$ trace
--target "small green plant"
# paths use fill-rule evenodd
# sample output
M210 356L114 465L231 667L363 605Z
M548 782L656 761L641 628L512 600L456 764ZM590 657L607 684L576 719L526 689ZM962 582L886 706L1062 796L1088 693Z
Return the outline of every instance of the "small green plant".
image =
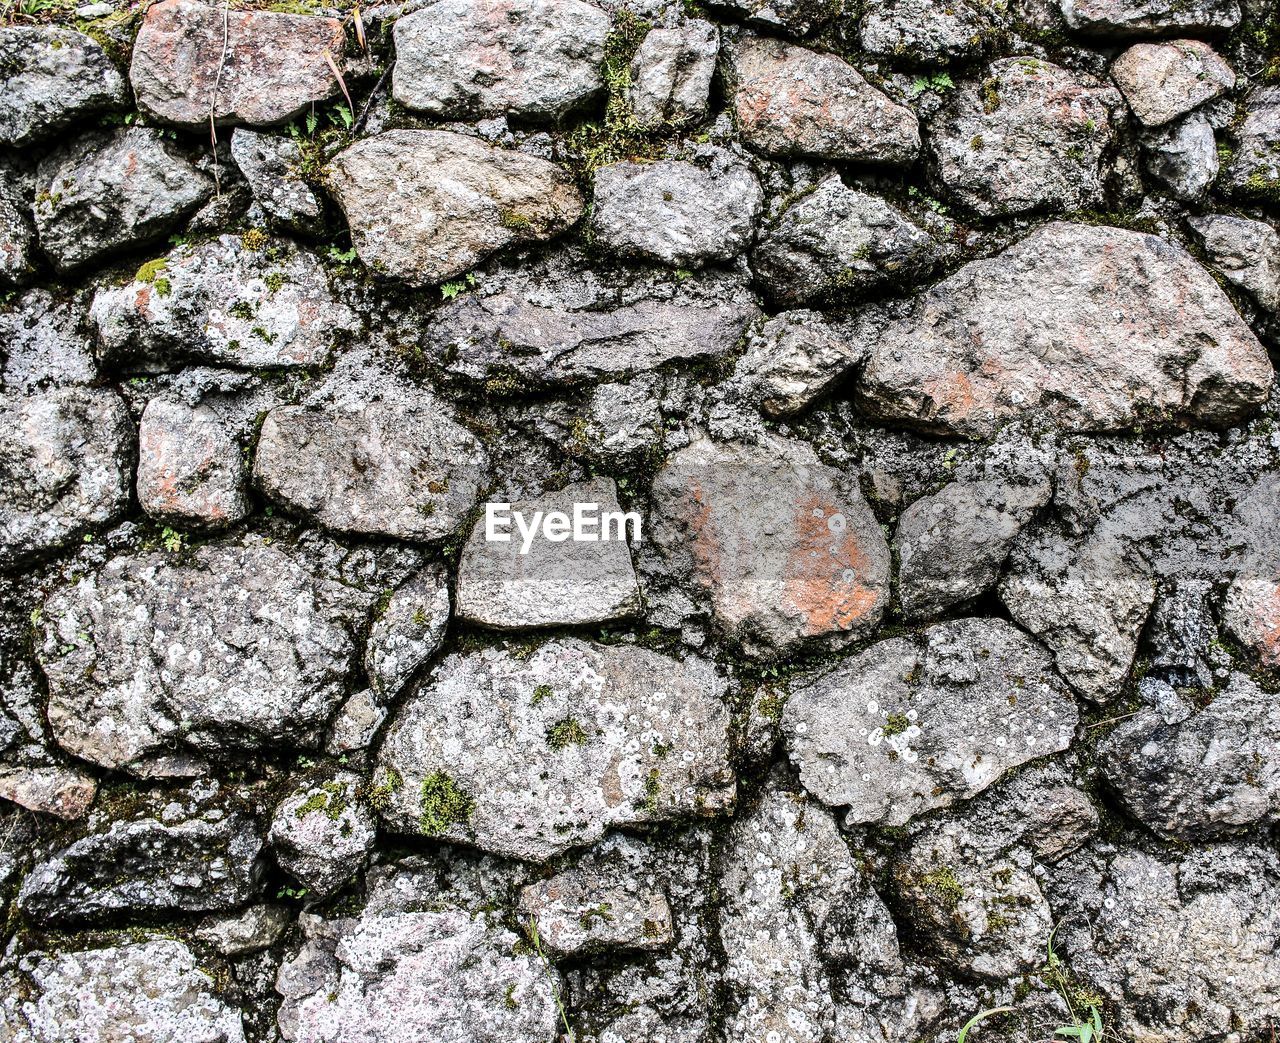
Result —
M922 76L915 79L908 91L909 97L915 99L928 90L938 93L943 93L954 88L954 83L948 73L944 71L926 77Z
M888 715L883 731L884 736L891 737L901 734L909 728L910 724L909 718L903 712L893 712Z
M542 963L552 988L553 997L565 1031L565 1038L571 1043L576 1037L570 1025L562 999L559 978L555 973L551 963L542 946L540 937L535 918L531 915L528 920L527 931L530 944Z
M554 750L562 750L571 745L584 745L588 740L587 734L580 723L572 717L567 717L552 725L547 731L546 740L549 747Z
M448 774L438 771L423 779L420 789L420 807L419 826L421 834L433 836L445 833L452 825L468 822L474 809L474 800L458 786Z
M543 683L535 686L531 699L531 704L536 706L555 693L551 685Z
M178 553L184 549L186 536L170 527L166 526L162 531L160 539L165 550L171 553Z
M1103 1020L1097 1006L1090 1005L1089 1014L1087 1020L1077 1020L1075 1024L1056 1028L1053 1032L1055 1036L1078 1039L1082 1043L1093 1043L1102 1039L1104 1032Z
M442 297L446 301L451 300L467 290L477 285L477 279L474 273L469 273L462 279L443 283L440 288Z
M986 1019L1002 1013L1011 1012L1014 1008L1007 1006L1001 1006L987 1009L970 1018L960 1030L957 1037L957 1043L965 1043L971 1030L977 1025Z

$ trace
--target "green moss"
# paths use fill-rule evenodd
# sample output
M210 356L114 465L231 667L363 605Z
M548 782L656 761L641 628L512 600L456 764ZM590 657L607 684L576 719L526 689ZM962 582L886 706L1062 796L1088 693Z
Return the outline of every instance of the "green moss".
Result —
M761 699L758 705L760 715L776 723L780 723L787 699L786 693L771 691Z
M533 222L527 215L515 210L502 210L499 215L499 222L502 227L511 230L522 230L530 228Z
M228 313L232 316L239 319L247 321L256 318L257 308L251 302L244 300L238 300L228 308Z
M580 723L572 717L567 717L552 725L546 732L546 742L553 750L561 750L571 745L584 745L588 740L587 734Z
M147 284L154 284L156 280L167 268L167 258L158 258L142 264L134 275L135 281Z
M904 713L898 712L893 712L888 715L885 725L883 729L883 733L887 738L901 734L907 730L910 725L910 721Z
M263 230L256 228L250 228L241 235L241 242L244 248L252 252L260 252L268 246L270 240L268 236Z
M534 689L531 700L532 705L536 706L546 699L552 696L554 693L553 687L546 683L537 685Z
M474 801L454 781L448 774L438 771L423 779L420 789L420 806L419 827L422 834L430 836L438 835L448 830L451 826L468 822L474 809Z
M661 791L661 778L659 770L655 768L650 771L645 781L643 807L650 812L656 809Z
M298 808L295 813L297 818L302 818L311 813L321 812L332 821L339 821L349 804L347 787L343 784L335 781L325 781Z
M954 909L963 897L964 892L953 870L949 867L944 866L931 871L920 878L919 884L948 909Z
M283 273L279 271L272 271L265 276L264 283L272 294L278 293L285 283L285 277Z
M370 791L367 798L368 804L376 810L381 810L389 806L392 796L403 788L403 778L399 772L393 768L388 768L385 773L383 780Z

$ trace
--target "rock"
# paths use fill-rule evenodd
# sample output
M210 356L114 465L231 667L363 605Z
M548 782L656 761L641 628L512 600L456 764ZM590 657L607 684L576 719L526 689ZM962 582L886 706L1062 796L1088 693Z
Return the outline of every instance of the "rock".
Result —
M663 420L658 400L663 382L661 377L650 374L625 382L600 385L591 392L583 418L581 446L584 451L612 467L634 465L657 451L661 443Z
M916 636L883 640L816 679L793 687L782 718L790 756L806 789L827 806L846 808L845 824L877 823L899 827L915 816L975 796L1014 766L1068 748L1078 720L1078 710L1042 648L1004 621L972 618L936 624Z
M303 785L280 804L272 819L268 840L279 865L319 899L327 898L341 888L348 879L361 868L376 839L376 828L372 816L359 796L360 777L341 771L330 778L311 785Z
M1280 236L1269 223L1223 214L1189 218L1188 224L1204 249L1210 264L1229 281L1244 290L1265 311L1271 314L1280 313Z
M477 438L457 421L444 403L425 393L410 398L392 395L380 400L324 401L275 408L263 420L252 473L257 486L268 498L329 528L342 532L383 535L414 541L436 541L451 535L465 519L488 483L489 456Z
M62 387L27 395L0 393L0 523L0 566L8 567L62 547L120 518L129 506L133 434L125 405L114 390Z
M290 1043L466 1043L475 1039L511 1043L545 1043L556 1035L559 976L526 950L516 955L516 936L481 915L474 918L459 910L439 912L364 913L359 917L315 922L299 954L281 966L275 988L283 996L278 1019L281 1038Z
M751 170L723 155L710 170L682 160L639 163L624 161L598 168L594 177L592 228L597 245L618 255L648 258L673 267L697 267L708 262L731 260L750 246L763 201L763 193Z
M728 762L726 685L709 662L690 657L682 662L633 646L600 646L574 639L554 639L526 657L491 649L448 657L397 713L382 744L375 780L382 818L390 829L464 842L504 856L541 862L572 847L597 841L608 828L718 813L732 803L736 787Z
M260 904L251 906L242 913L206 918L196 931L196 938L214 947L222 956L239 957L262 951L276 944L289 926L291 917L287 906Z
M0 353L3 357L2 384L8 391L28 394L51 387L94 383L97 377L92 343L85 329L83 298L78 296L69 301L61 300L45 290L35 288L17 299L10 310L0 313Z
M31 208L27 194L9 174L6 168L0 166L0 286L23 283L33 273L36 248L34 231L30 220Z
M784 209L762 233L751 261L757 278L776 301L789 306L817 299L849 295L860 296L889 284L900 285L929 272L937 249L932 238L909 220L906 215L880 197L845 186L838 174L831 174Z
M1099 205L1104 197L1107 165L1117 128L1124 125L1123 100L1115 88L1040 59L1026 57L995 60L981 79L967 80L957 86L930 125L929 140L933 164L942 183L961 203L983 216L1011 215L1033 210L1077 210Z
M994 258L972 262L913 300L904 313L863 337L875 339L859 387L859 404L872 416L906 422L925 430L988 438L1008 419L1039 417L1072 431L1114 431L1153 419L1225 427L1249 413L1266 398L1273 374L1264 351L1211 277L1182 248L1151 235L1100 226L1051 222Z
M60 745L74 755L108 768L125 768L143 774L179 740L210 754L288 743L312 748L340 700L356 652L352 632L364 618L376 595L328 578L302 549L248 535L240 542L210 542L183 556L159 550L121 555L47 597L41 617L42 640L36 652L49 684L48 721Z
M1161 126L1232 89L1235 84L1235 75L1230 66L1207 45L1197 40L1175 40L1166 42L1135 44L1117 58L1110 73L1136 117L1147 127Z
M743 142L768 155L804 156L845 162L911 164L920 150L920 133L915 115L870 85L854 68L835 56L760 37L743 37L729 49L728 60L732 108Z
M839 16L842 10L838 5L820 0L717 0L713 6L724 9L731 17L741 18L751 25L797 37L803 37L820 28Z
M1155 709L1145 708L1121 723L1098 744L1098 761L1108 781L1134 815L1162 835L1184 840L1202 840L1233 832L1256 823L1267 824L1280 817L1280 709L1272 697L1243 675L1234 674L1224 690L1214 694L1210 703L1187 718L1169 725Z
M955 482L947 484L937 493L917 500L901 514L896 535L900 564L899 585L903 616L910 618L926 618L977 597L994 585L1016 537L1038 509L1048 501L1051 491L1048 484L1022 486L996 481Z
M392 76L392 95L398 104L440 119L469 121L494 116L518 116L555 120L591 101L603 88L601 69L611 22L606 12L581 0L519 0L515 3L492 0L441 0L397 19L394 28L396 60Z
M821 463L808 444L768 435L757 445L719 445L703 438L670 457L653 482L652 541L683 582L688 582L709 599L716 626L753 656L783 655L807 643L837 648L873 631L888 604L890 557L883 533L853 480Z
M1055 905L1063 917L1055 946L1066 956L1074 973L1099 992L1114 1012L1107 1024L1137 1043L1156 1043L1176 1039L1194 1040L1265 1037L1269 1026L1280 1015L1280 868L1275 852L1263 846L1223 844L1212 848L1163 854L1099 844L1062 863L1053 879L1061 894Z
M831 326L819 311L796 310L779 313L753 331L747 343L747 349L735 368L735 380L742 382L768 415L775 417L790 416L803 411L865 358L865 352L849 342L841 331Z
M328 182L349 222L353 244L363 262L376 271L416 285L430 285L466 271L504 246L550 239L577 222L584 205L567 172L553 163L514 151L491 147L473 138L445 131L394 130L363 139L340 153L327 168Z
M612 479L599 479L568 486L559 492L512 504L501 532L509 537L505 542L487 539L488 519L477 519L458 563L457 610L459 618L483 626L501 629L600 624L637 615L641 608L640 592L626 538L640 539L638 515L630 533L617 499L616 486ZM538 534L526 538L511 519L518 511L533 525L538 511L544 516L559 510L571 520L580 509L585 517L596 519L594 542L551 541Z
M1118 696L1132 665L1140 635L1156 594L1150 571L1138 556L1128 552L1118 540L1099 539L1074 550L1049 533L1042 533L1019 547L998 592L1014 620L1036 635L1052 650L1057 669L1077 692L1094 703L1107 704Z
M273 223L284 229L305 235L317 233L323 218L321 206L312 189L302 177L303 156L297 143L287 136L257 132L241 127L234 131L231 140L231 150L234 161L249 183L254 199Z
M389 701L397 697L407 683L432 658L442 645L450 617L450 599L447 571L438 567L428 567L411 576L403 585L389 593L369 632L364 659L366 673L372 687L381 699Z
M672 28L654 28L647 33L636 52L631 67L631 84L628 97L634 119L641 128L653 128L662 124L677 125L697 121L705 115L719 48L719 32L714 24L698 19L690 19L680 26Z
M335 757L350 754L349 760L362 761L378 730L387 716L387 711L378 701L373 689L364 689L352 695L343 705L335 717L325 749L328 754Z
M1212 33L1235 27L1240 22L1241 10L1237 0L1192 0L1185 4L1170 4L1148 0L1057 0L1063 15L1072 29L1088 35L1111 38L1142 37L1172 33Z
M1 766L0 771L0 797L31 811L52 815L67 820L74 820L84 817L93 803L97 790L96 780L91 776L73 769L56 766L35 767Z
M102 355L116 365L166 365L180 360L246 368L307 367L326 364L338 337L355 329L357 319L336 297L316 256L283 240L270 240L262 246L253 235L226 235L191 246L180 246L166 257L142 265L131 284L97 291L90 314L98 327Z
M992 13L980 5L966 0L943 7L920 0L878 0L864 11L859 28L859 40L864 51L879 58L931 65L946 65L952 60L970 57L982 53L985 39L996 29Z
M133 126L109 133L92 132L53 152L39 164L39 189L34 214L42 248L60 272L67 272L121 250L141 246L162 236L213 195L213 182L172 151L157 129Z
M1280 186L1280 87L1254 87L1243 100L1244 119L1233 121L1227 133L1228 159L1221 180L1222 190L1237 198L1272 200Z
M1141 134L1145 167L1149 174L1164 184L1174 197L1185 202L1194 202L1202 198L1218 177L1220 162L1214 128L1203 115L1193 114L1171 124Z
M6 102L0 114L0 145L21 146L45 137L82 118L125 106L124 80L100 45L86 34L52 26L9 26L0 28L0 75Z
M178 805L139 817L115 821L104 831L93 831L35 866L24 880L17 902L28 917L51 924L96 923L120 915L156 917L230 910L249 902L257 892L260 872L257 862L263 841L261 825L244 811L198 806L189 814Z
M1266 474L1243 496L1234 513L1232 527L1243 546L1242 559L1222 605L1221 617L1224 627L1254 655L1265 669L1280 666L1280 542L1275 533L1276 512L1280 509L1280 476Z
M17 1043L59 1043L71 1039L109 1043L246 1043L240 1012L219 999L217 985L185 943L169 939L156 939L83 951L32 952L22 957L17 969L6 974L3 1008L6 1037Z
M224 11L196 0L164 0L148 8L135 41L129 75L140 109L159 120L193 128L207 127L212 113L217 122L227 124L273 125L288 122L312 105L336 97L340 88L325 54L341 69L344 34L340 20L253 10Z

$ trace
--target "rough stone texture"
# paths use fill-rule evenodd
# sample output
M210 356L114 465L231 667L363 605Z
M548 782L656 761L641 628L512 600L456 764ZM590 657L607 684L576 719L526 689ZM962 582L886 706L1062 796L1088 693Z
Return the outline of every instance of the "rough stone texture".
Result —
M917 815L976 795L1014 766L1068 747L1079 716L1071 696L1053 672L1047 653L1023 634L1004 621L972 618L937 624L915 638L893 638L874 645L812 681L793 687L782 716L789 750L806 790L832 807L847 807L846 824L875 823L902 825Z
M838 17L841 11L840 7L825 0L716 0L716 6L726 9L733 15L765 30L800 37L808 35Z
M230 957L242 956L261 951L274 945L289 927L291 920L289 908L279 905L260 904L251 906L242 913L208 917L196 931L196 938L211 945L222 955Z
M387 711L378 701L378 697L372 689L365 689L352 695L340 709L334 719L325 749L332 757L348 756L348 760L364 761L366 753L387 716Z
M1240 501L1233 518L1235 534L1242 544L1242 561L1223 602L1222 623L1266 668L1280 667L1280 541L1277 537L1275 522L1280 505L1280 476L1273 472L1264 476Z
M1163 125L1232 89L1235 84L1235 76L1229 65L1209 46L1196 40L1175 40L1170 42L1136 44L1121 55L1112 66L1111 74L1133 112L1144 125L1151 127Z
M850 162L911 163L920 149L920 133L915 115L870 85L854 68L833 55L819 53L779 41L746 36L729 47L729 75L734 88L730 100L742 139L749 145L771 156L804 156Z
M652 539L683 579L707 596L718 628L753 655L780 655L811 641L828 647L842 645L870 632L880 620L888 599L890 555L882 532L859 490L838 472L823 465L806 444L768 435L759 445L720 445L704 439L670 457L653 482Z
M1223 172L1220 186L1228 193L1238 197L1267 200L1280 184L1280 87L1254 87L1243 100L1244 118L1233 121L1227 135L1230 159Z
M735 368L735 376L770 417L790 416L805 409L865 358L865 353L849 342L840 330L833 327L817 311L797 310L780 313L753 330L744 353Z
M610 27L610 17L596 6L577 0L440 0L396 20L394 30L396 61L392 76L392 93L397 103L436 118L464 120L506 115L554 119L586 104L602 90L601 64Z
M504 246L552 238L575 223L583 211L582 199L565 171L553 163L517 152L493 148L473 138L445 131L395 130L365 138L340 153L327 168L328 183L348 219L354 246L363 262L376 271L418 285L436 283L463 272Z
M599 624L636 615L641 608L640 593L627 540L635 533L618 533L616 526L606 533L600 520L596 524L597 541L550 541L539 531L525 552L525 539L515 523L507 525L508 541L488 540L484 516L475 523L458 563L457 608L458 618L487 627L507 630L547 626ZM603 512L621 514L616 485L610 478L572 485L552 494L511 504L511 513L520 512L531 525L537 513L561 512L572 519L577 505L597 505L591 515L598 519Z
M241 1014L218 997L215 982L196 955L180 940L157 939L80 951L30 952L5 974L3 1038L14 1043L63 1043L68 1039L113 1043L245 1043Z
M31 273L34 265L36 245L29 202L21 185L4 166L0 166L0 285L17 284L25 281Z
M66 272L123 249L144 245L166 234L183 217L192 212L213 194L214 182L174 153L156 129L130 126L111 133L93 132L53 152L40 163L38 178L39 186L34 214L42 248L59 270Z
M268 842L279 865L318 898L323 899L338 890L362 865L375 840L375 825L372 815L359 798L360 777L344 772L300 789L284 800L275 811L268 836Z
M1115 88L1045 61L1031 57L999 59L991 64L980 79L967 80L951 93L943 110L929 123L931 156L941 182L966 206L983 216L1015 214L1032 210L1082 209L1100 203L1104 195L1106 166L1118 126L1123 125L1122 98Z
M45 290L36 289L28 292L12 303L11 310L0 312L0 357L4 357L0 380L7 391L29 393L51 387L94 383L97 375L91 338L85 326L83 299L61 300Z
M48 767L0 767L0 797L27 809L69 820L82 818L93 803L97 790L96 780L91 776L74 769L54 766Z
M899 590L903 614L909 618L932 617L953 606L977 597L993 586L1015 539L1036 511L1048 501L1050 490L1047 485L1016 486L993 481L957 482L948 483L939 493L916 500L900 517L896 535L899 557Z
M63 387L27 394L0 394L0 565L8 566L57 549L119 518L128 506L133 434L123 401L110 389Z
M761 235L752 257L754 272L781 304L794 305L826 297L864 294L888 284L905 284L927 272L932 265L936 249L933 239L908 219L906 215L880 197L845 186L839 175L833 173L782 211Z
M1194 114L1152 131L1143 132L1140 137L1144 147L1143 154L1147 172L1164 185L1176 199L1192 203L1202 198L1217 178L1220 170L1220 159L1213 127L1205 116Z
M316 232L322 217L321 206L313 191L301 176L303 157L298 144L289 137L258 132L241 127L234 131L231 140L231 151L236 164L247 180L255 200L272 222L285 229L306 235Z
M708 262L730 260L750 246L763 201L760 185L749 169L722 154L709 170L685 161L663 161L642 164L626 161L601 167L594 176L592 227L597 245L620 255L648 258L675 267L696 267Z
M272 240L260 247L252 237L224 235L194 246L182 246L166 256L144 264L130 284L98 291L90 313L99 330L101 355L115 364L151 366L187 361L246 368L318 366L330 358L336 339L356 327L353 312L337 299L316 257L284 240Z
M1265 311L1272 314L1280 312L1280 236L1269 223L1223 214L1213 214L1190 219L1189 225L1203 247L1210 264L1228 280L1245 291Z
M1193 0L1185 4L1171 4L1158 0L1058 0L1058 4L1070 28L1087 35L1111 38L1122 38L1161 35L1171 32L1213 32L1233 28L1240 21L1241 9L1237 0Z
M913 300L903 314L866 333L875 340L859 389L861 405L874 415L935 431L989 437L1004 420L1039 415L1066 429L1108 431L1150 421L1183 420L1210 426L1230 425L1263 402L1273 376L1267 355L1212 278L1181 248L1150 235L1101 226L1052 222L992 259L972 262Z
M646 34L633 59L631 69L631 83L628 96L633 115L639 126L649 128L665 123L676 125L700 119L707 110L709 92L719 49L719 31L713 24L697 19L690 19L678 28L654 28Z
M380 812L391 829L465 842L495 853L537 861L600 838L609 827L716 813L731 805L736 787L728 763L726 685L709 662L693 658L678 661L637 647L595 645L576 639L555 639L520 659L495 648L448 657L398 712L383 742L374 779L386 797Z
M19 146L44 137L85 116L123 106L126 98L123 79L99 43L81 32L46 26L8 26L0 28L0 86L6 101L0 116L0 145Z
M443 569L428 567L415 574L389 595L377 614L368 636L364 659L366 673L373 688L383 700L394 699L414 675L432 658L442 645L450 616L450 599L448 579Z
M866 52L881 58L942 66L953 60L981 53L984 45L983 38L994 29L992 12L982 5L965 0L942 7L924 0L878 0L866 9L859 26L859 42Z
M148 9L134 45L129 75L140 108L159 120L194 128L208 126L211 110L216 122L269 125L287 122L316 102L323 102L339 93L338 83L324 56L328 52L341 69L344 34L338 19L238 9L226 15L220 8L193 0L163 0Z

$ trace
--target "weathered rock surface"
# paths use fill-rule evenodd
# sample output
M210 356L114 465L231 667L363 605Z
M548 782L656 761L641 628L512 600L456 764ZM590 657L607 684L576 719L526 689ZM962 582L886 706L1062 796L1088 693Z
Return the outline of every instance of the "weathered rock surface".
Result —
M1280 475L1269 473L1264 475L1241 500L1234 513L1233 528L1242 545L1240 566L1224 599L1221 616L1224 625L1266 668L1280 666L1280 540L1277 536L1275 521L1280 505Z
M26 193L4 166L0 166L0 285L18 284L25 281L32 273L36 249L35 235L31 219L31 208Z
M59 1043L71 1039L111 1043L245 1043L241 1014L218 997L215 982L186 944L172 939L157 939L82 951L32 952L22 957L17 967L4 975L4 1037L14 1043Z
M859 388L861 406L873 415L933 430L988 438L1004 421L1037 415L1070 430L1111 431L1149 421L1183 421L1211 426L1225 426L1245 416L1265 399L1273 371L1265 352L1215 282L1184 250L1154 236L1101 226L1052 222L992 259L973 262L913 300L903 313L864 335L875 339Z
M840 7L822 0L717 0L714 6L726 9L734 15L769 31L781 31L784 35L805 36L830 22L840 15Z
M1205 116L1195 113L1152 131L1145 131L1141 135L1145 168L1150 175L1163 183L1175 198L1188 202L1199 201L1218 177L1220 161L1214 128Z
M84 33L51 26L0 26L0 85L6 100L0 115L0 145L18 146L48 135L80 118L122 106L126 98L123 79L100 45Z
M628 98L634 117L640 127L650 128L665 123L676 125L701 118L707 109L709 92L719 49L719 32L715 25L699 19L689 19L681 27L652 29L646 35L636 53L631 66L631 82Z
M723 155L709 169L681 160L640 163L625 161L600 168L594 176L592 227L597 245L620 255L644 257L675 267L696 267L708 262L731 260L750 246L763 201L763 193L751 170Z
M296 791L284 800L275 811L268 836L268 842L279 865L318 898L325 898L340 888L362 865L375 840L376 830L372 816L359 797L360 778L347 772L341 772Z
M893 638L876 644L812 681L793 687L782 718L790 755L807 790L830 807L847 807L846 823L904 824L914 816L976 795L1014 766L1067 748L1073 737L1079 713L1069 693L1053 672L1049 657L1041 647L1004 621L972 618L937 624L914 638Z
M173 152L158 130L142 127L126 127L111 133L93 132L48 155L39 166L39 187L34 214L42 248L61 272L75 269L119 250L143 245L162 236L213 194L214 182Z
M8 392L30 393L57 386L91 384L97 378L92 341L86 328L83 297L63 301L46 290L34 289L17 299L8 311L0 312L0 357L4 358L0 381Z
M1169 32L1215 32L1234 27L1240 21L1241 9L1237 0L1196 0L1183 4L1168 4L1158 0L1057 0L1070 28L1088 35L1112 38L1138 37L1165 34Z
M373 689L364 689L353 694L343 705L335 716L325 748L327 753L338 758L347 754L349 760L357 760L362 762L378 731L387 716L387 711L381 704Z
M1004 58L990 64L982 79L961 83L929 126L931 155L940 180L955 197L982 216L1014 214L1032 210L1082 209L1096 204L1103 199L1105 171L1117 128L1123 124L1123 102L1117 89L1038 58Z
M768 155L803 156L850 162L911 163L921 148L916 116L869 84L853 67L836 57L767 38L743 37L729 49L729 75L733 85L731 104L743 141Z
M985 36L993 31L993 12L979 4L963 0L943 7L921 0L878 0L866 9L860 22L859 41L864 51L881 58L917 63L945 65L951 60L982 53Z
M306 235L317 231L322 218L321 206L310 186L304 181L300 173L303 163L301 150L295 141L282 135L263 133L241 127L232 132L231 147L233 159L248 182L254 198L271 221L282 228Z
M509 245L552 238L577 222L584 203L565 170L553 163L518 152L488 146L477 139L445 131L394 130L363 139L337 155L327 169L328 182L349 222L353 244L363 262L377 272L417 285L435 283L466 271L495 251Z
M929 617L984 593L994 584L1016 537L1038 509L1048 501L1050 490L1047 484L1021 486L995 481L955 482L949 483L937 493L915 501L900 517L896 537L900 563L899 586L903 614L909 618Z
M208 125L211 113L217 122L269 125L287 122L315 103L325 101L339 93L339 85L325 57L327 52L340 69L345 35L338 19L255 10L234 10L228 13L198 0L164 0L148 8L135 42L129 76L140 108L160 120L194 128Z
M832 174L781 212L762 234L752 257L754 272L776 300L789 306L831 296L860 295L888 284L904 284L926 273L932 265L936 249L932 238L908 219L905 214L880 197L845 186L838 174Z
M133 436L125 405L115 391L70 386L25 395L0 393L0 565L9 566L61 547L119 518L128 507Z
M690 657L682 662L636 647L592 645L574 638L548 641L526 658L495 649L447 657L397 714L382 744L375 781L385 798L379 811L390 829L467 843L504 856L542 861L577 845L595 842L608 828L720 812L732 803L736 787L728 762L726 685L709 662Z
M1207 45L1197 40L1175 40L1167 42L1137 44L1125 51L1113 64L1111 74L1133 112L1144 125L1151 127L1163 125L1232 89L1235 84L1235 75L1230 66Z
M193 246L181 246L165 257L144 264L130 284L97 291L90 315L98 326L101 355L111 363L151 367L189 361L244 368L321 366L329 359L338 338L356 327L353 311L337 299L316 256L281 239L261 245L251 236L224 235Z
M1243 99L1244 119L1233 121L1227 136L1230 158L1223 172L1220 187L1236 197L1269 199L1280 185L1280 88L1263 86L1252 89Z
M653 483L652 540L683 583L690 583L709 599L716 626L753 655L779 656L809 641L830 647L842 645L868 633L878 622L887 606L890 558L884 535L855 483L839 472L822 464L806 443L767 436L757 445L717 444L704 438L670 457Z
M587 103L603 89L601 67L610 26L610 17L596 6L577 0L441 0L397 19L394 29L396 61L392 76L392 95L401 106L442 119L471 120L491 116L512 115L556 119Z
M546 626L599 624L636 615L641 607L639 588L627 540L639 536L636 525L628 534L612 478L569 485L559 492L509 505L512 513L520 512L531 525L537 513L560 512L571 520L580 504L585 516L595 518L594 542L565 539L554 543L541 532L528 538L510 521L501 529L509 538L504 541L487 537L488 522L483 516L475 524L458 563L457 612L460 619L498 629L516 629ZM619 520L604 531L606 514L616 515Z
M211 945L224 956L233 957L246 955L261 951L274 945L290 925L291 919L289 908L281 905L259 904L251 906L242 913L208 917L196 931L196 938Z
M850 342L843 332L831 326L820 312L807 310L781 312L751 332L744 354L735 368L735 376L769 416L782 417L801 412L865 358L865 351Z
M1272 314L1280 313L1280 235L1269 223L1223 214L1213 214L1189 219L1189 226L1200 241L1213 268L1231 282L1245 291L1265 311Z
M93 777L75 769L56 766L0 766L0 797L27 809L69 820L81 819L88 811L96 796L97 784Z
M414 675L432 658L442 645L450 616L450 598L448 576L442 568L427 567L412 576L386 598L385 605L380 605L366 642L365 669L371 685L383 700L394 699Z

